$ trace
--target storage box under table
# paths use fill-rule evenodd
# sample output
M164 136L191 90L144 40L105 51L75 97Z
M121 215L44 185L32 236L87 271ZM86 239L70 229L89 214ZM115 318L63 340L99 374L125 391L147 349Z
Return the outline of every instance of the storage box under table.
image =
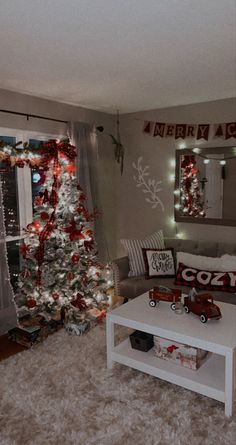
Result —
M133 349L135 349L146 352L150 350L153 346L153 335L141 331L135 330L130 336L130 342Z
M206 360L208 353L207 351L197 348L183 344L160 337L154 335L154 355L159 358L161 358L194 370L198 369L205 360Z

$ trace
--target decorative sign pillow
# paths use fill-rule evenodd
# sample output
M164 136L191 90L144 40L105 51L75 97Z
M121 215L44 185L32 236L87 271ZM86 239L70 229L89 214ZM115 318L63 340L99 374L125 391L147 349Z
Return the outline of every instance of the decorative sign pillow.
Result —
M165 248L164 243L163 232L164 231L160 230L145 238L140 240L136 239L121 239L120 241L127 253L129 258L129 262L130 270L129 275L130 277L134 276L143 275L145 274L145 267L144 260L142 252L142 248Z
M146 278L150 278L158 276L159 277L171 277L175 276L175 269L173 253L173 249L170 248L166 249L154 249L142 248L143 253L144 261L146 269Z
M187 266L182 263L180 263L177 271L175 283L177 285L184 285L212 291L236 292L236 271L223 272L217 272L206 270L201 270L193 267Z

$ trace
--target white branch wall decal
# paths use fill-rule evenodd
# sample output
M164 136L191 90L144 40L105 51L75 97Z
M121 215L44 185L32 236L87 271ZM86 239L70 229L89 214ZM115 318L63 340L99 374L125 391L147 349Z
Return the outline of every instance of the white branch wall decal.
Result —
M137 175L134 175L133 178L136 183L136 187L142 188L143 193L149 195L145 197L146 202L147 202L152 205L153 210L154 209L159 205L161 206L162 211L164 211L164 207L163 203L159 197L158 194L162 189L159 187L162 182L163 181L156 181L155 179L147 178L150 174L148 170L149 170L149 166L148 165L144 166L142 166L143 157L139 157L136 164L134 161L132 164L133 168L137 171Z

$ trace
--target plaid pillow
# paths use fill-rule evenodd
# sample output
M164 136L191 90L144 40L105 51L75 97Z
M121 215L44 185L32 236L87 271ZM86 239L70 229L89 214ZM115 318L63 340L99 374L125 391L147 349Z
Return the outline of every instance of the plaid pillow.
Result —
M236 272L216 272L205 270L201 270L188 266L184 265L183 263L179 263L179 266L176 275L175 283L176 285L196 287L197 288L206 290L219 291L229 292L236 293Z
M130 268L129 276L136 276L145 274L145 270L146 271L142 252L142 248L157 248L161 249L165 247L164 244L163 232L164 231L160 230L145 238L140 240L136 239L120 239L121 243L126 251L129 258L129 262Z

